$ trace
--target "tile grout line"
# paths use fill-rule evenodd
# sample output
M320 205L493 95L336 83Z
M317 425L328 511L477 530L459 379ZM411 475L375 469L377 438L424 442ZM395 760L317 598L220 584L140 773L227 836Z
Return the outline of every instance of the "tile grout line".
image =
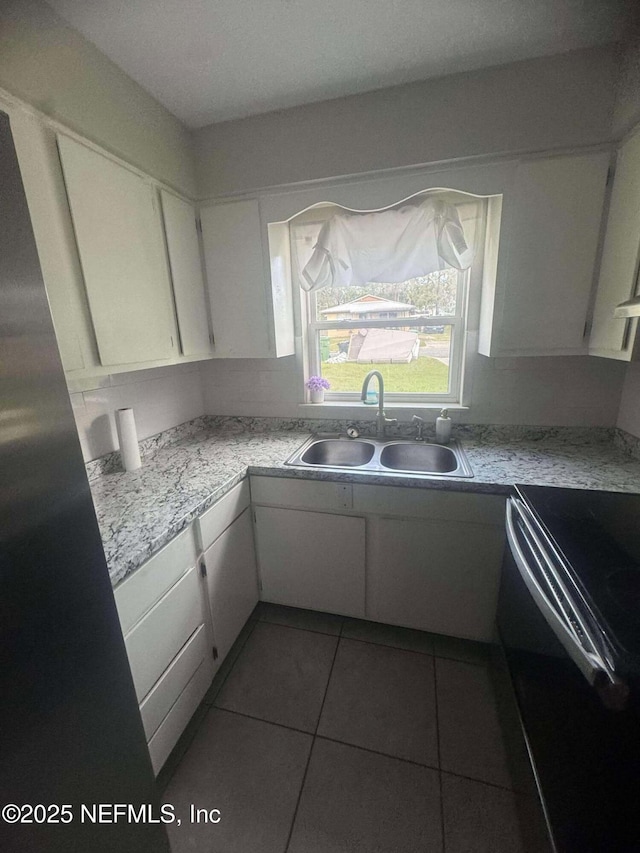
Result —
M253 620L249 619L243 628L252 621L253 623L251 628L247 633L242 644L239 648L236 656L228 671L223 678L213 701L209 703L209 707L215 707L215 703L217 699L233 670L257 624L258 624L258 620Z
M528 793L496 783L474 777L469 776L447 770L441 770L441 774L452 776L482 785L485 785L498 790L507 792L517 796L528 796Z
M218 710L237 716L281 728L311 737L313 741L320 739L389 759L401 762L413 766L430 770L463 779L511 793L518 796L527 796L526 792L522 792L496 783L446 770L441 770L439 767L414 761L409 759L376 750L324 735L317 735L307 730L300 729L287 725L251 715L235 710L216 705L208 705L202 720L210 709ZM197 728L192 738L197 734Z
M215 705L210 707L241 717L305 735L318 739L324 740L354 749L414 766L439 772L440 767L415 761L355 744L325 735L316 735L312 732L244 713L236 710ZM512 789L479 779L458 774L447 771L443 771L450 775L464 779L515 793Z
M172 780L190 748L203 722L212 708L216 707L215 702L207 703L205 694L200 704L192 716L196 715L201 706L204 710L201 720L194 730L188 744L184 750L180 759L176 764L163 787L165 791ZM248 632L235 659L224 677L216 694L216 699L227 680L248 640L252 633L258 620L252 620L250 617L244 627L251 622L255 623Z
M413 760L386 753L366 747L344 741L324 735L317 735L318 739L324 740L375 755L408 764L412 766L439 772L439 767L418 762Z
M437 659L446 660L452 660L448 658L439 658L427 652L419 654L433 658L434 664L435 702L438 762L436 766L376 750L326 735L317 734L337 653L341 638L352 642L352 638L343 636L341 625L340 633L331 635L313 631L309 633L319 633L323 636L330 636L338 640L325 690L315 731L310 731L270 720L216 704L215 700L210 706L242 717L308 735L352 748L359 749L366 752L406 763L414 766L426 768L470 781L513 793L519 793L513 788L483 779L466 775L448 770L443 770L441 766L439 727L439 716L437 698L437 684L436 663ZM381 646L403 652L412 651L369 641L353 640L357 642L362 642L369 645ZM225 683L240 656L241 648L235 661L225 677L223 684ZM254 626L245 639L242 649L247 642L254 628L262 620L254 620ZM307 630L291 626L278 626L296 630ZM466 661L457 661L463 663L469 663Z
M288 628L292 630L299 630L311 633L316 633L325 636L337 637L343 639L393 649L400 651L418 654L435 658L463 663L473 666L485 667L487 662L481 662L473 661L460 657L449 656L438 654L434 651L422 651L415 649L411 649L378 641L370 640L344 635L342 628L337 634L306 627L290 625L259 618L256 622Z
M340 637L340 632L336 633L333 633L325 631L321 631L313 628L303 627L295 625L289 625L284 623L276 622L265 619L258 618L257 622L261 624L272 625L278 627L283 627L292 630L299 630L311 633L319 634L323 636Z
M314 736L313 732L312 732L262 718L242 712L217 705L212 705L211 708L235 715L244 718L274 726L305 735L313 738Z
M189 738L188 742L185 746L181 756L167 778L162 785L161 798L163 798L166 791L192 745L195 738L202 724L208 713L211 706L208 705L203 701L194 712L191 719L197 714L201 707L203 708L202 718L195 727ZM156 777L156 788L158 778L164 767L169 759L169 756ZM190 720L185 730L191 722Z
M317 737L317 733L326 699L342 635L344 620L342 620L340 627L340 631L337 637L336 645L326 684L322 702L320 708L307 761L301 783L285 847L285 853L289 850L291 840L308 772Z
M437 660L434 655L433 673L434 677L435 718L436 723L437 743L438 775L440 802L440 817L442 841L442 852L446 853L446 846L443 797L442 768L440 738L440 731L438 699Z

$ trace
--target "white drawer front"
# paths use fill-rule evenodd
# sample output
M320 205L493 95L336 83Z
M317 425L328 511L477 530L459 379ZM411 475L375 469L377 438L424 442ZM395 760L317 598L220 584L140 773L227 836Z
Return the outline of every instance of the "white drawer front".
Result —
M322 509L339 511L345 509L352 509L353 505L352 485L348 483L338 483L323 481L305 481L281 477L257 477L251 477L251 497L254 504L278 506L300 509Z
M505 498L495 495L467 493L432 489L418 489L388 486L353 484L353 507L356 511L369 514L415 518L441 519L445 521L457 521L479 524L504 526Z
M249 482L245 479L219 500L197 520L199 535L199 544L202 550L206 550L243 511L249 506L251 500Z
M200 625L141 703L140 710L147 740L151 738L207 654L208 648L207 637L205 627ZM209 656L211 660L211 678L213 675L213 658L209 649Z
M197 571L194 566L184 575L125 637L125 641L137 696L139 702L146 695L190 636L202 622L201 596Z
M154 771L157 775L204 696L211 682L210 671L207 666L207 662L203 661L149 742L148 747Z
M114 593L123 634L127 634L133 627L188 569L196 564L196 548L192 528L188 528L180 534L115 588Z

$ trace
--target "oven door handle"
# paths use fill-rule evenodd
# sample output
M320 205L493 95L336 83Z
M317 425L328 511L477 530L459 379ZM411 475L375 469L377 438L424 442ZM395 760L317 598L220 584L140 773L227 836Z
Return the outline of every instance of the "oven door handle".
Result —
M506 525L507 539L516 564L522 578L540 611L563 647L589 683L593 685L604 676L609 681L614 681L615 677L599 656L587 650L580 644L572 630L558 614L528 564L525 555L518 539L513 518L514 506L513 499L509 498L506 507Z

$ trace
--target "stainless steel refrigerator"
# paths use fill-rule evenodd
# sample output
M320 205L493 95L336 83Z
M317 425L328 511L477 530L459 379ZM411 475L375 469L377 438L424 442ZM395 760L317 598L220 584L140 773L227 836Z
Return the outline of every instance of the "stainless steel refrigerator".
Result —
M138 708L50 314L8 117L0 112L0 809L15 804L0 817L0 849L7 851L51 851L159 853L169 850L164 824L159 822L158 800ZM144 823L132 822L130 815L115 817L106 809L107 822L94 822L81 807L99 804L149 804ZM69 806L62 815L54 809L29 812L28 806Z

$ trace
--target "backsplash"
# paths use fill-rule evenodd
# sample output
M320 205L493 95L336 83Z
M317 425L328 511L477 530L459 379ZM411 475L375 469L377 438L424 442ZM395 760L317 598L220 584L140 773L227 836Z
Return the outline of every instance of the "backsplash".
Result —
M453 423L562 426L615 426L626 368L622 362L587 357L489 358L474 356L470 372L469 410L452 410ZM300 409L302 380L295 356L281 359L234 359L209 361L201 364L205 411L211 415L228 415L297 418L303 413L311 417L310 408ZM357 403L344 409L344 417L362 417L362 406ZM318 406L312 416L319 419L335 418L336 411L327 411ZM410 421L413 410L407 408L399 417ZM422 413L427 419L435 420L437 409Z
M236 416L202 416L140 441L142 461L151 457L157 450L183 443L193 444L195 439L207 440L215 429L217 435L227 435L252 433L263 434L270 431L300 433L345 433L347 425L355 425L363 436L376 436L376 426L372 419L354 420L299 418L275 418ZM577 446L615 443L618 448L631 455L640 457L640 442L633 437L611 427L563 427L456 424L453 437L472 440L477 446L501 444L506 446L520 443L549 442ZM122 471L120 453L116 450L86 464L89 482L97 481L102 475ZM387 427L388 437L415 437L415 427L407 421ZM425 428L424 436L428 440L435 440L433 424Z
M614 440L615 445L626 454L636 459L640 460L640 437L637 436L623 430L618 427L615 431Z
M72 380L68 382L70 396L85 462L93 461L119 448L114 413L117 408L133 407L139 439L157 435L175 426L195 419L204 414L204 408L201 379L197 363L193 363L111 375L85 380Z
M640 362L635 362L628 365L623 387L622 392L617 424L620 429L640 439Z
M275 360L218 360L114 375L68 383L83 453L89 471L105 472L121 468L113 411L126 405L134 408L143 457L161 446L183 440L214 425L241 431L281 430L343 432L347 423L356 423L364 435L375 433L374 413L357 404L330 411L319 406L300 408L301 382L294 357ZM478 440L537 440L557 433L573 442L614 439L620 448L633 455L640 455L640 406L640 370L631 364L624 382L627 365L602 359L576 357L492 359L475 357L469 410L452 410L455 434L462 438L468 436ZM389 433L404 436L415 433L410 421L413 409L400 410L401 423ZM420 412L428 420L425 435L432 437L437 408ZM621 396L619 430L614 429Z

